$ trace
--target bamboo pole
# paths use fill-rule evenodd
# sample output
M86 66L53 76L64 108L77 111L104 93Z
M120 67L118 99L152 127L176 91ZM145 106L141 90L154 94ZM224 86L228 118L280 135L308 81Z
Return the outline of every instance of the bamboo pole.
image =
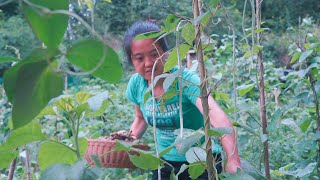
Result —
M204 126L205 136L206 148L207 158L206 156L207 166L208 176L210 180L214 178L215 176L214 163L215 165L212 153L212 144L210 136L209 137L208 132L210 128L210 120L208 115L209 113L208 98L207 87L206 72L203 59L203 53L202 49L201 36L200 23L199 21L196 25L195 30L195 36L196 52L199 65L199 71L201 83L200 87L201 91L201 99L203 110ZM199 1L201 0L194 0L193 3L193 10L194 18L197 18L200 14L199 6L200 2Z
M259 76L259 84L260 96L259 100L260 110L260 116L262 127L262 131L264 135L268 134L266 129L267 129L266 109L265 102L265 95L264 76L264 72L263 59L262 52L260 49L258 52ZM270 170L269 161L268 144L268 140L267 140L263 143L264 147L264 156L265 174L267 179L270 179ZM257 29L260 29L261 27L261 0L256 0L256 15ZM262 33L258 31L257 36L257 45L261 45L262 37Z

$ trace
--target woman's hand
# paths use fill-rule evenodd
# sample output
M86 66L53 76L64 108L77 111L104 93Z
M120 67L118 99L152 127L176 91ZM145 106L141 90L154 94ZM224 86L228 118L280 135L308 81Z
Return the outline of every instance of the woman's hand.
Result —
M131 130L129 131L123 130L119 130L121 131L111 133L110 136L110 137L112 140L116 139L123 140L127 141L127 140L131 142L137 140L136 136L133 135Z

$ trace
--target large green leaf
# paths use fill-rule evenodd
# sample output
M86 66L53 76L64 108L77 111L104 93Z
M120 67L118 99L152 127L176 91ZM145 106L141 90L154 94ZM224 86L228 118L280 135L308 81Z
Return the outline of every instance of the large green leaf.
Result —
M57 48L61 42L68 25L68 21L69 17L67 15L59 14L50 14L46 13L38 7L36 8L29 6L31 5L23 4L23 11L33 31L38 38L49 48ZM67 0L40 0L42 1L36 0L30 0L30 2L36 5L52 10L64 10L68 11L69 1Z
M121 78L122 74L122 70L120 62L117 53L111 48L107 46L102 42L95 40L85 40L76 44L68 51L67 56L68 60L73 64L85 71L90 71L96 69L92 74L93 75L107 81L111 83L118 83Z
M20 128L13 130L12 134L8 137L8 138L0 147L0 158L1 156L0 165L0 169L7 167L14 158L16 157L17 153L16 149L28 143L35 141L41 140L45 140L45 135L41 132L41 128L38 122L33 121L28 124Z
M204 162L196 162L188 165L189 169L188 167L188 172L191 178L193 179L197 179L200 175L204 173L205 169L204 164L206 163Z
M47 51L45 50L36 49L26 60L20 62L15 66L9 69L6 73L4 79L4 84L5 88L8 98L13 104L12 111L12 121L14 129L22 126L26 124L36 117L39 112L46 106L50 99L57 96L62 92L63 88L63 78L58 74L52 71L56 65L52 63L49 65L47 59L43 54ZM52 52L48 52L49 55Z
M148 153L146 153L139 151L139 156L129 155L131 162L136 166L142 169L147 170L154 170L158 168L162 163L161 160L152 154Z
M72 164L76 162L77 161L77 157L75 151L74 151L70 148L58 142L48 141L42 144L38 152L38 161L40 168L42 171L54 164L59 163Z
M15 92L19 71L25 64L33 63L41 61L51 61L52 57L56 55L57 53L57 51L55 50L51 50L43 49L37 48L39 49L34 49L26 59L18 62L18 63L8 70L6 72L4 75L4 88L9 101L12 103Z
M185 56L186 56L188 51L190 48L190 46L186 44L181 44L179 47L175 47L170 54L164 67L164 71L168 71L175 67L178 63L177 50L177 48L179 48L179 53L181 61Z

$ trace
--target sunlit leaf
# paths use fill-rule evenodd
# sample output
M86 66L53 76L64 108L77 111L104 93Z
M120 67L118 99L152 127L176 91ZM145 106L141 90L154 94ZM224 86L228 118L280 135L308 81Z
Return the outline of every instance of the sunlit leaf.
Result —
M62 144L58 142L48 141L43 143L39 149L38 154L38 161L40 168L42 171L54 164L59 163L73 164L77 161L77 157L75 151L65 145Z
M295 52L292 57L290 63L294 63L298 60L301 55L301 53L299 52Z
M33 7L23 2L23 11L33 31L38 38L49 48L57 48L61 42L68 25L69 16L62 14L49 14L41 9ZM69 0L54 0L56 1L48 0L30 0L30 2L38 6L41 6L48 9L53 10L63 10L68 11L69 7Z
M92 97L92 94L91 94L87 92L81 91L77 93L74 95L74 97L75 99L78 104L82 104L86 103L89 98Z
M167 60L167 61L164 66L164 71L166 72L170 70L175 67L178 63L177 51L177 47L175 47L170 54ZM182 44L178 47L179 49L180 60L182 60L187 54L190 48L190 46L186 44Z
M72 46L72 48L68 50L67 55L68 60L74 65L78 66L80 68L85 71L91 71L96 70L91 74L111 83L116 83L120 81L122 74L122 68L117 53L111 48L107 46L102 42L95 40L84 40Z
M80 138L78 139L79 145L79 149L81 157L82 155L83 157L86 151L88 146L88 142L86 138Z
M171 32L176 30L177 25L180 20L180 18L178 18L174 15L172 14L168 14L168 16L167 16L165 21L164 22L164 27L162 29L167 32Z
M254 88L254 84L249 84L245 85L242 85L238 87L237 88L239 95L240 96L244 96L246 94Z

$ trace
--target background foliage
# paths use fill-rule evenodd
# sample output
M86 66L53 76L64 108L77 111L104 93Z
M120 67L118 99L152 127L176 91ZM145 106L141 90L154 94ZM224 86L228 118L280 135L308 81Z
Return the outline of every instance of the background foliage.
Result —
M264 33L263 48L265 64L265 73L270 157L270 163L272 171L272 177L276 179L298 177L319 179L315 169L316 156L319 151L316 143L319 138L319 134L316 130L316 113L315 96L320 97L319 93L320 87L319 77L320 49L319 13L320 5L317 0L284 1L270 0L262 3L262 11L263 27L268 28ZM250 33L252 10L248 2L243 20L242 15L245 1L234 1L221 1L224 7L215 14L205 31L206 35L212 38L212 48L205 51L206 64L210 75L209 81L213 87L218 81L218 85L212 92L215 98L228 114L230 118L238 128L238 139L241 157L247 161L259 172L263 172L262 143L265 137L260 136L261 126L259 121L258 94L256 75L255 60L251 58L245 42L242 27L242 19L247 33ZM68 76L69 84L63 94L68 95L73 95L80 91L95 93L107 90L111 100L103 115L95 117L88 117L79 125L79 137L96 138L121 129L128 129L134 115L133 104L128 101L124 95L126 84L132 72L125 60L121 47L121 41L125 30L137 19L147 19L163 25L168 14L173 13L179 17L192 17L192 8L189 1L175 1L171 0L161 1L152 0L148 1L135 0L131 1L115 0L111 2L97 1L91 7L83 1L70 1L69 9L84 18L103 38L104 42L117 51L122 61L122 66L125 71L119 84L108 84L103 80L90 76ZM36 38L22 13L22 6L17 1L0 7L0 56L9 56L23 59L28 57L33 48L41 46L41 42ZM41 131L47 139L57 140L63 144L72 146L73 133L66 123L55 117L43 117L39 119L41 126ZM60 51L65 52L81 39L91 37L90 33L84 28L83 24L74 18L70 18L63 42L59 46ZM12 133L9 122L12 105L8 100L1 85L0 98L0 144L8 140ZM112 179L131 179L135 177L143 179L150 177L150 171L131 171L119 169L104 169L99 173L101 177ZM16 167L15 177L23 180L26 176L25 164L27 151L34 152L41 144L35 143L23 146L17 153L19 161ZM41 177L36 153L30 153L32 176L37 179ZM236 68L238 98L236 107L233 100L232 72ZM233 53L232 49L233 45L230 23L235 27L236 41L236 66L232 63ZM150 127L148 131L144 136L144 140L152 147L152 135ZM10 67L12 63L5 63L0 66L1 70L0 77ZM0 179L8 176L8 167L0 171ZM314 78L315 95L311 87L310 77ZM174 37L169 36L172 47L175 41ZM238 113L235 120L233 112L236 108ZM203 2L206 9L209 0ZM78 71L79 67L73 67L73 71ZM42 139L42 135L35 135L33 136ZM311 171L308 175L301 173ZM73 66L66 62L67 66Z

